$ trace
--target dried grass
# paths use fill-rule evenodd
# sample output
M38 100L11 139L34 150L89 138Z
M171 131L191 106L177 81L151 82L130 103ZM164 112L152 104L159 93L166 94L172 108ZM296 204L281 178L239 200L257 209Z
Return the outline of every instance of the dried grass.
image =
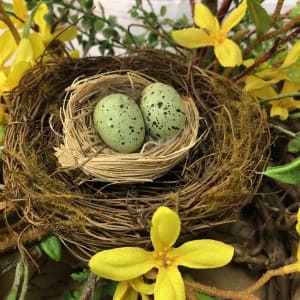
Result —
M126 154L117 152L106 146L97 133L93 125L92 112L99 99L111 93L122 93L127 95L138 102L143 89L155 80L140 73L132 71L120 76L118 71L101 74L75 81L68 89L62 116L63 130L63 144L55 148L59 163L65 170L80 169L83 173L79 172L77 178L72 179L80 184L87 180L120 183L128 183L152 181L156 178L161 176L178 164L181 160L185 158L189 151L194 145L205 137L204 127L202 130L203 134L198 139L199 115L198 110L191 98L187 97L183 98L187 119L185 128L174 138L167 140L159 140L148 137L142 148L138 152Z

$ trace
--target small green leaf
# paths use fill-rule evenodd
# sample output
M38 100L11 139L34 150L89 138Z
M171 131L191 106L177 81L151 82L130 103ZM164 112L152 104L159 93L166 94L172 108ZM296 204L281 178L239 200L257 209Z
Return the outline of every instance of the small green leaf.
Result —
M96 31L98 31L102 29L103 29L104 25L105 25L104 20L100 19L97 19L94 25Z
M292 139L288 144L288 151L292 153L295 153L300 152L300 139L296 138L294 139Z
M160 16L162 16L162 17L166 15L167 11L167 10L166 6L161 6L160 11Z
M285 75L291 80L297 83L300 83L300 67L289 67L291 68L287 68L284 72Z
M256 27L256 30L259 35L263 35L264 34L269 30L271 25L271 21L270 17L264 8L255 0L249 0L247 1L248 5L248 9L250 17Z
M265 172L260 173L282 182L290 184L300 184L300 156L296 158L296 159L289 163L284 165L273 167L268 167Z
M61 257L62 246L60 241L58 237L53 235L48 237L41 242L41 247L44 252L52 259L57 262L60 261Z
M287 16L291 19L294 19L296 17L300 14L300 4L297 5L293 7L292 8L290 14Z
M93 0L88 0L86 1L85 1L84 5L86 9L91 9L93 5Z
M72 279L78 281L84 281L88 280L89 274L90 273L88 269L83 269L82 272L76 273L72 273L71 276Z

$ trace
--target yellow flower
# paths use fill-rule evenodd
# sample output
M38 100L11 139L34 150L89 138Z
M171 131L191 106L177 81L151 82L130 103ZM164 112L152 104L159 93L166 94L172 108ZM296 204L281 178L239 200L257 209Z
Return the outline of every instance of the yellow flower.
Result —
M269 64L265 64L266 68L264 68L264 70L257 72L253 75L261 79L259 87L262 88L269 86L270 84L274 84L277 83L282 80L287 80L295 82L297 82L292 79L285 74L286 71L290 68L300 68L300 62L298 61L300 56L300 40L294 44L294 45L288 52L284 60L280 66L277 66L273 67Z
M222 66L229 67L239 66L242 62L242 56L241 51L238 45L227 37L228 33L234 26L238 24L245 14L247 7L247 0L243 0L241 4L227 17L221 26L220 25L217 19L206 6L201 3L196 4L195 7L194 22L199 28L188 28L180 30L176 30L172 32L172 36L175 42L187 48L194 48L210 46L214 46L214 53Z
M71 26L67 28L60 27L52 33L51 30L51 26L44 18L49 12L48 6L44 3L41 3L38 7L35 13L34 18L34 22L38 25L39 29L39 32L45 45L49 44L53 39L57 38L62 41L67 41L72 39L76 37L77 31L77 30L76 26Z
M163 300L167 299L178 300L185 300L184 283L177 266L184 266L190 268L199 268L199 269L220 267L226 265L231 261L234 251L233 247L218 241L206 239L187 242L177 248L173 247L180 233L181 223L178 214L169 208L162 206L156 210L152 218L152 223L150 235L154 251L147 251L138 247L125 247L102 251L96 254L90 259L89 264L91 271L99 276L113 280L122 281L127 281L137 278L153 269L157 270L157 276L154 285L154 296L155 300Z
M28 11L27 12L26 2L23 0L13 0L13 15L9 17L11 18L10 19L14 25L18 28L22 28L24 24L24 22L27 17ZM6 28L7 26L4 22L0 21L0 28Z
M246 78L246 91L253 95L262 99L272 98L281 95L285 95L291 93L297 92L300 88L300 84L286 80L284 81L283 86L280 92L281 93L277 93L273 87L269 84L266 85L265 80L255 76L251 75ZM285 120L289 117L289 112L295 109L300 109L300 100L294 100L292 97L282 98L282 99L268 102L271 104L270 116L272 117L279 116L281 120Z
M150 297L147 295L150 295L154 293L154 288L153 284L146 284L142 278L138 277L129 281L123 281L119 282L119 283L114 294L113 300L137 300L139 295L141 296L142 300L150 300Z
M11 57L15 51L17 47L16 41L15 40L13 36L9 30L4 30L0 36L0 45L5 45L5 47L0 47L0 70L3 68L6 63Z
M45 48L39 34L33 31L28 38L23 37L20 41L14 58L9 68L2 69L0 72L0 95L15 88L18 85L19 81L26 70L30 68L34 63L35 59L42 54Z

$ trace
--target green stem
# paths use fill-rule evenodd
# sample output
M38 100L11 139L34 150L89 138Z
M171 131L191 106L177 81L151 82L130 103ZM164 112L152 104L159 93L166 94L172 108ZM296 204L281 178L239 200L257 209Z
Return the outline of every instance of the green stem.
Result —
M10 291L6 299L7 300L17 300L18 292L21 282L22 277L23 275L23 271L24 271L22 259L20 258L18 262L16 267L14 281Z
M296 120L300 118L300 112L296 113L293 113L289 115L290 119Z
M284 128L278 125L270 124L269 126L275 129L276 129L281 132L293 138L297 137L296 136L296 134L295 133Z
M19 34L17 30L7 14L2 4L2 1L0 1L0 21L3 21L7 26L11 32L17 44L19 44L20 40Z
M278 95L270 98L266 98L258 101L261 103L261 104L267 102L271 101L278 100L286 98L300 96L300 92L296 92L294 93L289 93L281 95Z

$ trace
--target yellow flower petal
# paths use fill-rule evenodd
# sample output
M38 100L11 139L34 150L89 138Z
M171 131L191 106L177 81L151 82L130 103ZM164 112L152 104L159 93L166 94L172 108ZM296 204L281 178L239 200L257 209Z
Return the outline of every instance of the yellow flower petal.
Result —
M71 40L76 37L77 33L77 27L75 26L71 26L67 28L60 28L55 31L52 38L53 39L57 37L59 40L63 41L67 41Z
M297 219L296 230L300 236L300 209L299 207L297 214Z
M17 63L16 63L11 66L10 72L7 79L7 84L9 88L9 90L11 90L17 86L19 84L20 80L26 71L31 67L31 63L25 61L21 61Z
M231 246L219 241L212 240L206 239L198 240L187 242L179 247L174 249L174 256L177 257L175 263L178 265L186 266L186 267L203 269L204 268L215 268L223 266L229 263L232 259L234 252L234 248Z
M169 208L164 206L162 206L157 209L153 215L152 220L152 224L150 234L152 243L155 250L159 250L173 246L179 236L181 223L180 219L177 213Z
M34 22L38 25L40 34L43 40L46 44L50 42L52 38L52 34L50 33L51 29L51 27L49 23L44 19L44 16L49 13L49 11L48 6L44 3L42 2L38 7L36 10L34 17Z
M155 284L154 283L150 284L145 283L142 276L137 278L133 279L129 281L130 284L137 292L141 294L152 295L154 292L154 288Z
M31 62L33 59L33 51L31 43L29 39L27 38L22 38L19 43L17 51L16 56L13 61L13 65L18 63L21 62Z
M214 45L214 42L210 36L205 33L202 29L194 28L185 28L187 29L178 30L174 30L172 33L172 37L176 43L187 48L195 48L209 46Z
M185 294L185 290L183 280L181 275L179 271L176 267L172 267L167 269L163 268L159 269L154 292L154 296L155 300L165 300L169 299L176 300L184 300L186 299Z
M238 45L234 42L228 39L225 39L224 42L214 47L214 51L217 58L221 65L225 67L233 67L238 66L242 64L242 56L241 51Z
M125 295L127 291L130 287L128 281L123 281L119 282L116 288L113 298L113 300L123 300Z
M137 300L138 298L138 293L130 286L128 281L121 281L117 286L116 290L113 297L113 300Z
M283 63L280 68L284 68L289 66L294 63L299 59L300 55L300 41L299 39L290 50L287 55Z
M265 69L254 74L256 75L256 76L261 78L266 81L267 84L276 83L286 78L286 75L285 75L277 70L279 69L267 69L269 68Z
M73 58L79 58L80 57L80 53L79 50L75 50L68 52L69 56Z
M269 98L277 96L277 94L275 90L271 87L272 86L262 79L252 75L251 75L246 78L245 84L246 82L245 90L251 94L252 95L260 98L263 99Z
M286 80L285 80L281 91L280 94L283 95L290 93L297 92L300 90L300 84L292 81Z
M300 242L298 245L297 256L297 260L299 267L299 272L300 270Z
M12 21L16 26L17 28L21 28L24 26L23 22L19 21L21 20L25 21L25 20L27 17L27 11L26 2L23 0L13 0L13 7L15 15L19 18L16 18L12 17Z
M269 83L262 79L258 77L253 75L249 75L246 79L245 81L246 87L246 91L251 91L260 89L269 86Z
M136 247L123 247L114 249L102 251L96 254L90 259L89 264L91 271L97 275L108 279L115 280L119 281L132 279L141 275L152 269L153 266L152 253L146 251L140 248Z
M3 32L0 37L0 45L2 45L0 48L0 67L2 67L5 63L12 55L16 49L17 46L16 42L11 33L9 30L7 30Z
M246 67L248 67L255 63L255 59L253 58L251 58L243 61L243 65Z
M247 7L247 0L243 0L241 4L235 9L231 12L231 14L226 18L221 27L222 32L226 34L236 25L239 23L246 13Z
M287 108L279 106L280 105L273 104L270 111L270 117L272 117L279 116L282 121L286 120L288 117L289 113Z
M210 34L214 34L216 33L220 30L220 26L218 21L216 17L213 15L208 7L201 3L197 3L195 6L194 16L194 20L195 24L201 28L204 28L208 30Z
M37 58L44 52L45 48L44 44L40 35L36 32L32 32L29 36L28 38L29 38L33 51L33 60L35 60Z

